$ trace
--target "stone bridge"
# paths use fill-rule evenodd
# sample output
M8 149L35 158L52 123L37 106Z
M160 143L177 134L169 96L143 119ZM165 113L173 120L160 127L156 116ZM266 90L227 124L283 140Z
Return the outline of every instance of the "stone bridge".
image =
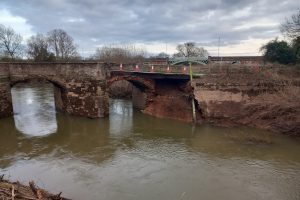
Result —
M72 63L23 63L0 63L0 117L12 115L13 113L11 94L11 89L16 83L29 81L35 79L46 80L54 84L54 96L56 109L73 115L83 116L91 118L106 117L109 113L109 105L107 89L112 83L121 80L127 80L133 84L133 106L148 114L159 117L164 117L188 121L192 121L191 100L193 91L189 83L188 69L184 66L180 67L158 66L154 67L150 66L145 67L136 65L130 65L126 66L92 62Z
M12 106L11 92L10 91L15 84L19 82L25 82L34 79L40 79L50 81L54 86L54 94L56 109L73 115L84 116L92 118L108 116L108 99L105 88L106 88L106 72L104 69L102 64L94 63L13 63L0 63L0 90L1 94L0 101L0 116L4 116L11 115L13 111Z

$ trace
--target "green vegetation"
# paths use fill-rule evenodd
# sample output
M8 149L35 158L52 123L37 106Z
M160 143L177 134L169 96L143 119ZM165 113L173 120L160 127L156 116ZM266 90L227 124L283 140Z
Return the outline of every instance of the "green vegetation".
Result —
M261 47L261 51L263 51L264 58L266 61L273 62L277 62L281 64L286 64L293 63L296 61L296 57L292 46L291 46L285 41L278 41L277 37L276 39L269 42L265 45Z
M297 63L300 63L300 36L296 37L298 38L293 39L292 44L293 49L295 58Z
M273 62L277 62L281 64L299 63L300 61L300 10L295 14L293 15L283 23L281 24L280 29L283 35L290 41L289 43L285 41L280 41L276 38L277 39L273 40L262 46L260 50L263 52L263 55L266 61Z

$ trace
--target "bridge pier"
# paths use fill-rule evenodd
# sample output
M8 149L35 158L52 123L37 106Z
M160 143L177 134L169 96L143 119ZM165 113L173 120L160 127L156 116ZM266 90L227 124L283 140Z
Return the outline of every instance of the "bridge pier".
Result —
M145 113L154 116L162 118L167 118L174 119L182 121L191 122L193 121L193 114L191 104L193 89L190 87L189 80L159 79L155 81L155 95L148 99L147 105L143 111ZM198 115L200 113L195 113Z
M55 91L55 99L57 108L66 112L73 115L82 116L93 118L104 117L108 115L109 109L109 105L108 96L105 90L105 82L103 81L92 80L86 81L78 81L72 80L66 84L66 90Z
M132 103L133 107L138 109L140 110L144 110L146 108L147 98L147 93L143 91L137 87L133 85L132 90Z
M9 71L7 66L5 67L0 67L0 117L4 117L9 116L13 113L12 102L11 94L10 89Z

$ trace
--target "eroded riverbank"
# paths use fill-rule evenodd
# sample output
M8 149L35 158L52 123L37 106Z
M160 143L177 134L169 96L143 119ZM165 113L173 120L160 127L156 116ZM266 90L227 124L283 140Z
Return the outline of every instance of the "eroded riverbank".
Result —
M232 66L227 67L228 72L215 75L207 76L201 78L194 81L194 89L195 98L198 104L198 110L201 114L203 121L210 122L217 125L231 126L235 125L243 125L255 127L279 133L296 136L300 137L300 73L299 69L284 66L280 68L270 69L267 68L260 72L250 71L239 72L234 71L230 71Z

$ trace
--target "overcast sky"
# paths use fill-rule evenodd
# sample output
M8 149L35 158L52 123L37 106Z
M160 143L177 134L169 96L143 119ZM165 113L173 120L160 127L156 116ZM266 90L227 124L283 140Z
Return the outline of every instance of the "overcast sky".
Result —
M26 39L35 33L47 33L50 29L60 28L68 32L74 39L79 48L79 53L90 54L98 47L105 45L127 44L131 43L143 48L152 53L166 52L170 54L174 53L176 44L188 41L196 42L207 49L211 55L217 55L218 49L218 37L221 39L220 55L259 55L259 47L269 40L281 35L278 27L285 18L290 16L300 8L300 0L294 0L174 0L0 0L0 23L13 28Z

